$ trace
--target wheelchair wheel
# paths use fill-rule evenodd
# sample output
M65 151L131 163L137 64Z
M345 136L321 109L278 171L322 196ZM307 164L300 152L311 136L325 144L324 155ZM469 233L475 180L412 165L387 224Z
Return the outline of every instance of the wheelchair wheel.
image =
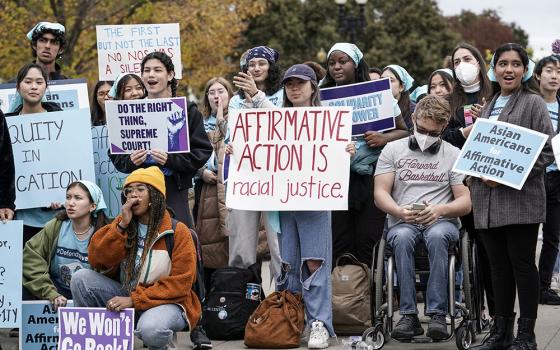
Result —
M475 312L472 298L473 286L471 280L471 272L474 271L471 256L471 251L469 241L468 234L465 233L462 238L461 247L461 251L463 274L463 290L465 301L465 306L471 316Z
M385 239L382 238L378 243L377 252L377 262L373 268L371 269L375 271L374 278L374 282L375 304L375 313L379 312L383 304L383 282L384 266L385 244L386 244Z
M385 343L385 337L382 326L383 325L379 324L374 327L371 327L365 330L362 336L362 340L368 345L372 346L374 350L382 349Z
M475 342L475 336L473 328L469 326L469 323L466 323L456 329L455 334L456 345L459 350L465 350L470 349L471 345Z

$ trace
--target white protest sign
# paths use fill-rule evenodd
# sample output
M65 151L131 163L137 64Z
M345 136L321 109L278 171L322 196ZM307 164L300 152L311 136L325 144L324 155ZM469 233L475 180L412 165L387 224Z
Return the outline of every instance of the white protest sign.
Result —
M141 74L141 62L144 57L150 53L155 51L159 51L163 52L169 56L174 64L175 76L178 80L182 78L182 70L180 40L180 32L178 23L168 23L164 24L144 24L122 25L96 25L98 57L99 80L115 80L119 74L134 73Z
M67 186L74 181L81 180L95 181L90 123L90 109L80 109L76 110L43 113L15 116L6 118L13 148L16 177L15 185L16 189L16 208L23 209L41 207L47 207L53 202L64 202Z
M229 116L229 129L233 153L230 158L226 203L229 208L248 210L346 210L348 202L348 190L350 154L345 151L346 146L351 143L352 111L351 107L309 107L303 108L260 109L234 110Z
M23 221L19 220L14 220L3 223L0 222L0 328L4 328L19 327L21 323L22 284L22 257L23 235Z
M174 98L148 99L139 100L111 101L105 102L107 125L109 133L110 150L112 154L130 154L137 150L146 150L157 149L172 153L180 153L189 152L190 148L187 118L187 106L185 97L178 97Z

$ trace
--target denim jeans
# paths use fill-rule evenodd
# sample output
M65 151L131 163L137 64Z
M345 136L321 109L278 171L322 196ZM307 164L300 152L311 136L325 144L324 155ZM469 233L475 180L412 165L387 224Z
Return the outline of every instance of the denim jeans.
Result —
M441 220L428 227L404 223L393 226L387 233L387 243L393 250L394 260L398 276L400 295L400 314L417 314L415 280L415 247L421 240L425 241L428 252L430 264L430 273L427 286L426 305L426 314L431 315L436 314L443 315L447 314L448 306L448 248L450 243L459 240L459 230L455 224L448 221Z
M332 324L331 277L331 260L332 250L331 227L331 213L327 211L280 211L280 218L281 233L278 237L282 262L281 273L277 280L277 286L279 290L288 290L294 293L302 293L305 309L308 325L317 320L322 321L331 336L336 336ZM321 266L311 274L306 264L306 260L316 260L321 262Z
M150 350L163 349L172 341L174 331L182 331L188 324L186 320L186 316L180 306L175 304L163 304L141 312L137 318L135 335L139 337ZM71 284L74 306L79 307L105 307L108 300L116 296L128 296L128 294L122 287L120 283L92 270L85 269L81 269L72 276Z

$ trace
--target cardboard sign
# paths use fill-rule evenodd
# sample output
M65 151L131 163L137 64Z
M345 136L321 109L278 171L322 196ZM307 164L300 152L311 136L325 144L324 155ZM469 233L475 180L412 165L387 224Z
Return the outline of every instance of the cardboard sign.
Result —
M96 26L98 56L99 80L115 80L119 74L135 73L140 75L141 71L141 63L144 57L150 53L156 51L161 51L168 55L171 59L174 65L175 76L178 80L182 78L182 71L180 37L179 23L167 23L165 24L144 24L122 25L100 25Z
M106 126L96 126L91 128L92 136L93 156L94 162L96 183L101 188L109 213L109 217L113 218L120 214L121 208L121 193L124 182L128 174L122 173L117 170L111 161L108 155L109 145L108 134L108 130Z
M134 335L133 331L134 325L134 309L130 307L119 312L110 311L105 308L94 308L64 307L59 309L59 350L92 349L130 350L134 349Z
M520 190L525 182L549 136L538 132L509 123L478 118L462 149L460 154L453 167L453 171L477 177L483 177L513 188Z
M16 205L17 209L23 209L49 206L52 201L64 202L67 186L74 181L81 180L95 181L90 124L90 113L88 108L78 110L42 113L10 117L6 118L13 148L16 176Z
M14 220L3 223L0 222L0 328L6 328L19 327L21 322L22 284L22 257L23 235L23 221L19 220Z
M22 324L20 330L19 345L19 349L26 350L52 350L57 349L59 334L58 325L59 327L58 312L54 310L49 300L38 300L36 301L23 301L22 306ZM68 307L73 306L72 299L67 302Z
M107 127L109 131L110 150L112 154L130 154L137 150L146 150L157 149L173 153L189 152L190 149L186 99L182 97L170 98L117 101L109 101L105 103L107 123Z
M306 108L260 109L235 110L229 116L230 143L234 149L230 159L226 200L226 205L230 208L248 210L346 210L348 202L348 190L350 155L344 150L351 141L351 107L310 107Z
M390 82L388 78L378 80L329 88L325 88L320 90L322 105L332 107L345 106L352 107L353 111L352 120L353 124L352 129L352 135L355 136L363 135L366 131L383 131L390 130L395 128L395 122L393 109L394 105L394 99L391 91Z
M48 82L48 86L43 101L48 102L55 102L64 110L73 110L89 108L89 103L87 85L87 81L84 79L70 79L66 80L52 80ZM15 101L16 95L16 83L9 83L7 84L0 84L0 108L4 114L5 114L12 110L12 105Z

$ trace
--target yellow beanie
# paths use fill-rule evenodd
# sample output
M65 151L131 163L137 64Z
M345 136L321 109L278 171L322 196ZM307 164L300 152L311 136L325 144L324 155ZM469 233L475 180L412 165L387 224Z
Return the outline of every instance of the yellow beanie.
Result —
M163 194L164 199L166 195L166 191L164 175L160 169L156 166L152 166L147 168L141 168L134 171L127 177L123 186L124 188L131 183L137 182L151 185L156 189Z

